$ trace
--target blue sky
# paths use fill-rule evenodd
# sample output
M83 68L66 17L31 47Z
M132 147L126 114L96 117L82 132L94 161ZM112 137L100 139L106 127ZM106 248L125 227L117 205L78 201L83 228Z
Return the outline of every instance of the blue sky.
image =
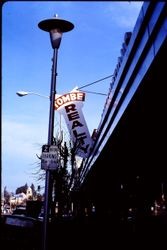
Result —
M59 50L57 72L58 72L56 89L58 94L64 94L69 92L76 86L80 87L105 77L113 74L117 63L124 37L125 32L134 30L133 29L143 2L114 1L116 2L104 1L96 2L80 1L76 2L64 1L48 2L50 1L22 1L9 1L4 4L2 8L2 160L2 189L7 185L7 190L15 192L16 188L25 184L31 185L32 182L36 186L40 184L34 178L32 174L37 168L39 161L36 154L41 155L41 146L47 143L49 112L49 100L36 95L30 95L20 98L15 93L20 90L34 92L48 96L50 93L50 85L52 61L51 60L53 52L50 42L49 34L39 29L38 24L41 20L53 17L54 14L58 14L59 18L67 20L73 23L75 27L71 32L64 33ZM98 127L106 98L106 96L90 94L87 93L83 111L90 134ZM111 80L110 78L85 88L84 90L106 93L108 93ZM55 115L55 133L59 130L60 122L57 112ZM65 124L62 124L63 129L66 130Z

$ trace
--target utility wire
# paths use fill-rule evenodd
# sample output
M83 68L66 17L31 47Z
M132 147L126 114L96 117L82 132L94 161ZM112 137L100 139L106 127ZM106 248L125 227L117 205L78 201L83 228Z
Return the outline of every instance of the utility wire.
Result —
M105 93L96 92L90 91L82 91L88 93L101 95L106 96L108 95Z
M101 79L95 81L89 84L83 85L85 86L78 87L78 90L82 89L89 86L101 81L102 81L109 78L113 76L113 75L114 74L110 75Z

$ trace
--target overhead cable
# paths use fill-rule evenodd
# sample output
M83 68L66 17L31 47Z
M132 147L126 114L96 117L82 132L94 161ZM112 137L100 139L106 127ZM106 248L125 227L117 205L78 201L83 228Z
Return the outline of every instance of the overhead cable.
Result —
M82 89L89 86L101 81L102 81L109 78L113 76L113 75L114 74L110 75L101 79L97 80L93 82L80 87L78 87L78 90Z

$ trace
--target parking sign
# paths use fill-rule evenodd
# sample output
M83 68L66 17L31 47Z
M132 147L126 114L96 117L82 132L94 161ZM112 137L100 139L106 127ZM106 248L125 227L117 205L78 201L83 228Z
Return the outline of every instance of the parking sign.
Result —
M51 170L55 170L57 169L59 164L58 163L58 147L55 145L43 145L42 148L41 165L41 169L48 170L48 169Z

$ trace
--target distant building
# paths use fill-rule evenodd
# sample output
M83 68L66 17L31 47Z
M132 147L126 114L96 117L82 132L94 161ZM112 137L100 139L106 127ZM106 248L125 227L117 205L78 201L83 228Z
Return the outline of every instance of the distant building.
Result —
M10 197L10 204L11 208L12 208L19 205L26 205L26 201L28 200L32 200L33 199L33 195L32 188L30 187L28 187L26 193L26 194L22 192L23 193L16 194Z
M23 193L18 194L14 194L16 195L10 197L10 206L13 207L19 205L25 205L27 199L27 195L22 192Z
M26 196L28 200L33 198L33 195L32 188L30 187L27 188Z

